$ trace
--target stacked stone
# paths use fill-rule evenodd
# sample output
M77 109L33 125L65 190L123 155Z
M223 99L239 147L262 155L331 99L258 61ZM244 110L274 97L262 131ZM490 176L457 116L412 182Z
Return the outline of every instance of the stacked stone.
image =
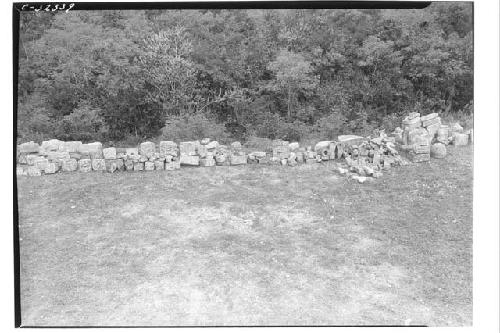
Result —
M210 138L204 138L200 143L198 147L198 154L200 157L200 166L209 167L214 166L216 165L216 161L215 157L216 155L216 151L219 145L217 141L213 141L212 142Z
M289 141L279 140L273 140L272 145L272 152L271 163L274 164L280 164L285 166L288 164L288 160L290 156L291 150L289 145L290 145Z
M453 144L453 145L460 146L466 145L470 142L471 143L473 143L473 130L471 129L467 131L464 131L463 127L458 123L454 123L451 127L450 129L451 133L450 140Z
M417 163L430 161L430 151L434 136L435 137L441 126L441 119L439 118L437 113L432 113L421 117L419 113L412 112L402 121L403 130L401 139L402 149L408 152L408 156L411 161Z
M237 141L231 144L230 151L230 165L240 165L247 164L247 156L242 147L241 143Z
M200 141L196 140L197 141L192 141L180 142L179 146L180 156L180 165L193 166L199 166L200 162L200 158L199 153L202 150Z
M366 138L355 136L339 136L339 140L342 145L342 150L337 149L337 158L344 157L347 165L348 169L339 168L339 172L342 174L349 171L355 174L355 178L360 182L364 182L367 176L377 178L381 176L383 170L388 170L394 166L406 165L406 163L399 154L395 147L395 137L389 137L382 131L379 136L374 138Z

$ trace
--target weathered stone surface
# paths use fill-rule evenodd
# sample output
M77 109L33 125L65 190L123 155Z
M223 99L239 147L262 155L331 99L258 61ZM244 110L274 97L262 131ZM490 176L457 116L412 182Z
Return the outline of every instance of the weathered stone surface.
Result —
M470 135L456 132L454 133L453 134L453 144L457 146L467 145L468 144L469 136Z
M144 170L147 171L151 171L155 170L155 163L153 162L148 161L144 163Z
M422 126L424 127L428 127L432 125L439 124L441 124L441 120L440 117L435 117L437 118L433 118L433 119L422 122Z
M200 158L205 158L207 156L208 150L205 145L199 145L196 150L198 155L199 155Z
M448 144L449 140L449 126L443 125L441 125L436 134L437 141L446 144Z
M200 159L200 166L207 167L215 166L215 159L212 157L208 158L204 158Z
M462 132L464 130L462 126L457 122L457 123L452 124L450 128L451 130L451 132Z
M259 151L255 151L257 152L253 152L249 154L249 157L252 156L257 159L265 158L267 155L267 153L265 152Z
M154 163L155 170L163 170L165 169L165 165L164 161L158 160L157 159Z
M433 138L435 137L437 132L441 126L441 123L439 122L436 123L428 126L426 128L428 132L430 137Z
M62 171L65 172L72 172L77 170L78 168L78 161L75 159L70 158L62 161Z
M272 156L278 158L279 160L284 159L289 157L290 151L290 147L287 145L283 145L281 146L276 146L272 148Z
M304 163L304 152L298 151L296 152L295 153L295 158L297 163Z
M165 157L168 155L173 156L177 156L178 152L178 144L172 141L160 141L159 146L159 148L160 156Z
M438 113L431 113L424 116L421 116L420 118L422 122L423 122L427 121L432 120L438 117Z
M187 155L185 156L192 155L196 155L196 151L198 146L200 146L200 142L198 141L189 141L185 142L181 142L179 146L181 156L182 155ZM182 165L182 160L181 163Z
M447 152L446 146L442 143L436 143L431 146L430 151L431 157L436 158L443 158L446 156Z
M410 130L408 133L408 145L412 145L415 144L420 137L428 137L428 131L424 128L415 128L417 129Z
M20 154L19 154L17 158L17 162L20 164L27 164L27 156L29 156L23 153L22 153Z
M139 149L139 154L148 158L149 159L154 154L156 150L155 143L148 141L140 144Z
M219 145L220 144L216 141L212 141L207 144L206 143L206 148L209 150L217 149Z
M238 165L247 164L247 156L245 155L237 155L233 154L231 155L230 156L230 164L233 165Z
M198 166L199 164L199 156L195 155L186 155L181 153L180 158L180 163L181 165Z
M416 154L426 154L430 153L430 145L428 144L424 144L422 145L418 144L414 144L413 147L413 152Z
M215 156L216 164L219 165L224 165L228 163L227 155L223 154L218 154Z
M79 152L87 154L93 159L102 159L103 157L102 148L102 144L99 142L93 142L95 143L83 144L81 145L79 149L80 150Z
M362 143L365 139L365 138L360 136L354 135L339 135L338 137L338 141L346 146L358 145Z
M97 171L106 171L106 166L105 159L101 158L96 158L91 160L93 161L91 162L92 166L92 170Z
M21 153L29 154L30 153L38 153L40 149L40 146L36 143L34 141L30 141L22 144L18 146L18 151Z
M134 169L134 162L131 160L127 160L124 162L125 170L128 171L133 171Z
M49 151L47 155L47 159L52 162L56 161L60 161L68 159L72 158L71 157L69 152L61 151Z
M289 147L291 151L293 151L299 149L300 146L298 142L293 142L289 144Z
M104 159L108 159L113 160L117 158L116 149L112 147L108 148L103 149L103 153Z
M118 170L118 165L117 167L116 159L105 159L105 167L107 172L112 173L113 173Z
M74 153L79 152L82 142L80 141L69 141L65 142L62 142L59 147L59 150L62 151L70 153Z
M403 127L407 127L421 126L421 117L417 116L411 116L409 115L402 121Z
M234 141L236 142L232 142L231 145L230 144L232 150L238 150L242 148L242 146L240 142L238 141Z
M139 156L139 149L137 148L125 148L125 153L128 157L135 156Z
M333 141L320 141L315 145L314 150L315 151L319 154L323 154L324 150L325 151L329 152L328 151L330 144Z
M50 139L52 140L43 141L41 147L42 150L47 151L58 151L62 143L62 141L55 139Z
M16 169L16 176L22 176L27 175L27 167L19 166L17 166Z
M84 172L88 172L92 171L92 166L91 159L80 159L78 162L78 167L79 171Z
M207 145L210 141L210 138L205 138L201 140L201 144L203 145Z
M143 171L144 169L144 162L134 162L133 170L136 171Z
M56 173L59 169L59 164L57 163L50 162L46 164L44 171L45 174L52 174Z
M34 166L28 166L26 172L28 176L41 176L42 174L41 170L38 167Z
M49 161L45 157L39 156L35 158L33 164L35 166L40 170L44 170Z
M286 158L282 159L281 158L280 162L282 166L286 166L288 162L288 159Z
M138 160L139 162L143 163L149 160L149 158L147 156L143 155L139 155Z
M69 155L71 159L75 159L78 160L82 158L90 158L90 155L83 156L81 153L75 152L69 152Z

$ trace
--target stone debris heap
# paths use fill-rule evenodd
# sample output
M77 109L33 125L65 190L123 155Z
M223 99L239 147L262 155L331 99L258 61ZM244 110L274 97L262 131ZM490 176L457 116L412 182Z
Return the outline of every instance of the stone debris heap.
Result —
M450 126L441 123L441 119L437 113L433 113L423 116L415 112L411 112L402 122L402 128L398 127L393 133L396 139L396 143L401 145L401 150L406 152L409 158L413 162L423 162L430 161L431 157L436 158L444 158L447 153L446 146L450 144L458 146L466 145L473 142L473 130L466 131L457 123Z

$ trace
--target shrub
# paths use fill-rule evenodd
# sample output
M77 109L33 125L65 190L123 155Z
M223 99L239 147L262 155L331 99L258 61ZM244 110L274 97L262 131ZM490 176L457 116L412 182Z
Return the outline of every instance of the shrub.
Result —
M161 140L183 141L196 140L207 137L221 142L225 142L229 136L224 125L210 119L205 115L201 113L194 114L168 117L165 125L162 129L162 133L160 137Z
M94 108L88 105L84 104L81 105L68 115L64 116L57 124L56 136L58 139L65 140L94 141L94 140L101 141L105 139L108 131L104 120L100 114L100 109Z
M313 127L306 124L298 120L292 122L280 122L278 130L280 140L281 139L289 141L300 141L310 135L310 134L313 129Z
M345 134L344 132L346 129L347 120L340 112L336 112L325 116L317 120L314 126L316 132L317 132L318 136L324 139L335 139L338 135Z

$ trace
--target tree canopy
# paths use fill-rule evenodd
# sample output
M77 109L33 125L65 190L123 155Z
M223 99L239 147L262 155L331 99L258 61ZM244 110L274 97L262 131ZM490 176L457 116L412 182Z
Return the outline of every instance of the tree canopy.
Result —
M249 135L300 139L306 132L319 131L324 136L341 132L361 132L390 123L392 119L410 111L460 113L472 113L473 48L472 5L468 3L434 3L424 10L194 10L76 11L67 13L21 12L19 67L18 136L23 139L53 138L87 140L123 140L130 137L154 138L160 135L169 137L169 124L196 119L220 130L223 124L230 135L243 137Z

